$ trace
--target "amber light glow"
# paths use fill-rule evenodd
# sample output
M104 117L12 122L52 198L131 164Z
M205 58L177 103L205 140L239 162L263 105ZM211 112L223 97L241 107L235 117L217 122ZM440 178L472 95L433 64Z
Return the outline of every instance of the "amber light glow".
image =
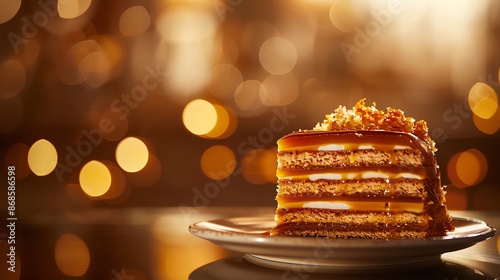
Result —
M260 81L256 80L247 80L238 85L239 86L235 89L234 96L234 100L239 109L243 111L242 115L249 116L257 115L263 111L264 105L261 100L260 95L267 96L267 92L265 86Z
M223 139L228 137L233 134L237 126L237 118L235 113L230 109L218 104L212 104L216 110L217 116L217 120L215 125L212 130L208 133L203 136L210 138Z
M292 42L285 38L281 37L274 37L267 40L261 47L259 55L259 58L262 65L269 73L279 75L285 74L290 72L294 67L297 61L297 52L296 48Z
M223 99L228 99L232 98L235 90L238 86L243 80L241 72L235 66L228 64L221 64L216 66L211 70L210 77L210 81L208 85L208 88L213 96Z
M0 24L7 22L15 16L19 10L22 1L20 0L14 0L10 1L0 1Z
M192 133L196 135L203 135L207 134L215 128L217 121L217 111L215 107L209 102L205 100L200 99L196 99L188 103L185 107L182 115L182 119L185 127Z
M357 1L345 0L335 0L330 7L329 16L332 25L339 30L347 33L353 31L353 28L359 23L363 16L362 9L357 5Z
M54 254L55 261L60 271L64 274L68 276L78 277L83 275L87 272L90 262L90 254L89 249L86 243L79 237L73 234L62 234L58 239L55 245Z
M55 148L52 143L44 139L40 139L31 146L28 153L28 162L29 166L33 173L39 176L43 176L47 175L52 172L55 168L57 164L58 159L57 152Z
M151 249L154 255L152 258L153 264L157 271L159 279L188 279L189 274L201 266L224 257L227 252L221 247L191 235L186 229L190 223L194 223L197 219L211 220L215 217L202 214L197 216L181 215L171 215L159 216L152 224L151 228L154 245ZM193 254L192 250L203 252L199 254Z
M149 152L147 147L145 143L139 139L134 137L127 137L121 141L118 145L116 149L116 159L120 167L127 172L137 172L144 168L148 161L149 156Z
M267 150L265 149L258 149L251 151L244 155L241 162L242 168L242 174L245 179L246 180L251 183L260 185L261 184L272 183L276 183L276 167L277 169L276 153L277 153L276 149Z
M220 180L229 177L234 170L236 166L236 161L235 156L231 149L225 146L221 145L216 145L207 149L203 154L200 161L201 168L203 172L208 178L216 180Z
M489 119L494 116L498 108L498 97L495 91L492 87L487 84L481 82L477 82L471 89L468 96L468 101L470 108L474 114L481 118L485 119Z
M478 130L479 130L483 133L490 135L492 135L496 133L500 130L500 110L496 110L495 114L489 119L484 119L480 117L475 114L472 115L474 124Z
M87 11L90 6L92 2L92 0L58 0L57 7L60 18L69 19L75 18L81 15Z
M461 188L472 186L480 183L484 178L487 172L488 168L488 163L485 157L479 150L475 149L470 149L463 152L458 153L453 156L448 163L447 169L450 180L454 186Z
M80 185L82 189L88 196L93 197L98 197L103 195L110 189L111 185L111 174L109 170L106 165L99 161L93 160L84 165L81 170L79 175L79 179Z
M119 26L121 34L125 36L136 36L140 35L146 31L149 27L151 22L150 16L147 10L143 6L137 5L139 6L134 6L129 8L123 12L120 18L119 22Z
M103 161L103 162L109 171L111 176L111 183L109 188L107 192L100 196L99 199L112 200L116 200L120 201L120 197L124 194L127 187L127 180L125 175L121 168L114 163L110 161Z

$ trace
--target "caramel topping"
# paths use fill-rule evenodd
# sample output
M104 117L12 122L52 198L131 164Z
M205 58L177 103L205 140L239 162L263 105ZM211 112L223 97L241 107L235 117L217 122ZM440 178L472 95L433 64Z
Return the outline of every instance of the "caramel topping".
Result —
M367 131L307 131L295 132L287 135L278 140L278 151L301 150L346 150L351 151L361 149L368 149L372 148L376 150L388 151L392 151L399 148L407 148L420 150L425 154L432 153L431 147L419 138L412 134L404 132L400 132L376 130L371 130Z
M403 111L389 107L386 112L379 110L374 106L366 107L364 98L357 102L353 108L348 110L345 106L339 106L334 113L325 116L325 120L321 123L319 123L312 129L315 131L334 131L357 130L379 130L394 131L412 133L430 145L432 151L436 150L434 141L430 137L428 132L427 123L423 120L415 122L415 119L405 116Z

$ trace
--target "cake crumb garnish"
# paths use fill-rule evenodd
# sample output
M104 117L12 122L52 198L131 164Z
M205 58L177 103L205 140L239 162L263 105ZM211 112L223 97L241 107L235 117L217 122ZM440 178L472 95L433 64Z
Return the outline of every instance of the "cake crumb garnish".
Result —
M322 123L317 123L313 130L320 131L364 130L385 130L412 133L430 145L432 150L436 151L435 143L429 136L427 124L424 120L417 121L413 118L405 116L403 110L388 107L386 113L382 110L377 109L375 102L370 106L365 106L365 97L356 103L352 109L348 109L344 106L339 106L333 113L326 115Z

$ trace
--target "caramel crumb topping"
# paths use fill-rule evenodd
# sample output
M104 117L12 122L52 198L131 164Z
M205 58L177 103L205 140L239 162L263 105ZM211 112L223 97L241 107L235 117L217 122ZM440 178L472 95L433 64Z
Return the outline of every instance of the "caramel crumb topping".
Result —
M326 116L322 123L319 123L312 129L318 131L331 131L354 130L383 130L404 132L411 133L415 135L430 145L433 151L436 151L435 144L433 140L429 136L427 124L424 120L415 121L415 119L410 117L405 117L404 112L401 110L388 107L387 112L377 109L375 103L369 107L365 105L365 97L357 102L352 109L348 109L344 106L339 106L334 112Z

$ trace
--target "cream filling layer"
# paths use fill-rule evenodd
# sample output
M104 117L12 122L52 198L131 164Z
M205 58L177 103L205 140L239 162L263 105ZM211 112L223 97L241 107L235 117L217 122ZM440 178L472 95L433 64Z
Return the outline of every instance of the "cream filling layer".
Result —
M340 180L345 179L349 180L360 179L372 179L376 178L387 179L397 179L401 178L412 179L425 179L421 175L405 172L407 173L403 173L393 174L380 172L368 171L365 172L341 173L324 173L312 174L308 175L309 180L314 181L322 179L329 180Z
M384 179L397 179L401 178L410 179L425 179L425 176L418 174L408 172L400 173L389 173L373 171L362 171L358 172L336 173L319 173L311 174L307 175L307 178L312 181L321 180L344 180L367 179L379 178ZM291 179L304 177L300 175L298 176L288 176L282 177L279 179Z
M393 211L403 211L415 213L424 213L424 202L395 202L373 201L351 201L333 200L331 201L310 201L288 202L282 202L278 204L278 208L313 208L320 209L343 210L377 211L384 211L388 212Z
M433 167L409 167L387 166L349 166L345 167L331 167L319 168L303 169L299 170L293 169L278 168L275 175L280 179L288 179L311 180L313 181L322 179L329 180L357 180L379 178L388 180L401 178L410 179L417 179L421 180L427 178L435 178L436 174L436 169Z
M350 144L344 143L328 143L330 144L316 145L310 145L286 148L280 148L279 151L300 150L334 151L355 150L372 150L374 149L388 151L396 150L411 149L411 147L406 145L377 144L375 145L367 143L356 144L348 143Z
M317 150L322 151L337 151L346 150L346 146L348 147L352 147L355 145L351 144L339 144L331 143L333 144L328 144L319 146L318 145ZM404 145L385 145L379 144L377 145L379 148L384 145L383 150L396 150L407 149L411 149L411 147ZM368 144L360 144L356 147L354 147L354 149L359 150L368 150L375 149L374 145ZM314 146L310 146L308 147L312 147Z

